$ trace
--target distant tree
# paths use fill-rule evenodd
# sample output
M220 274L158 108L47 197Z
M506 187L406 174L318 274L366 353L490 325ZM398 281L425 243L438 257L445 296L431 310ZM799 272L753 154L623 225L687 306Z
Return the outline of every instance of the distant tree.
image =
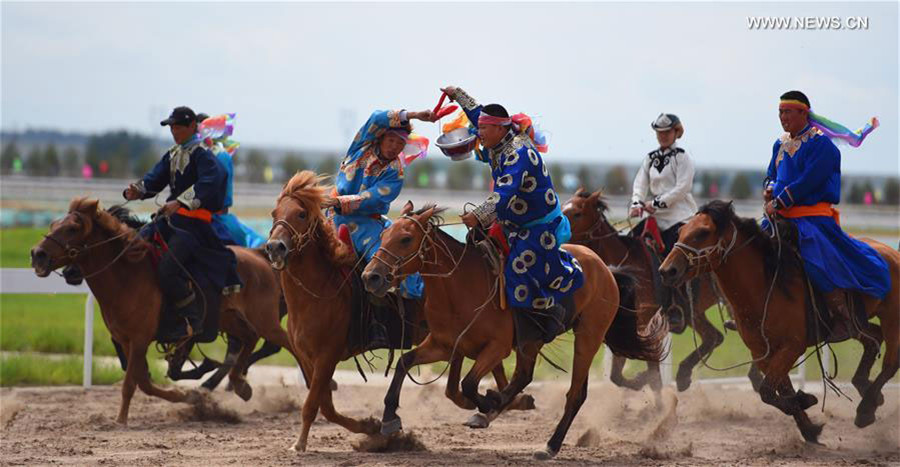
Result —
M737 199L747 199L751 197L752 193L751 185L749 179L745 173L741 172L736 175L732 181L730 193L732 198Z
M147 173L160 161L161 157L152 150L148 150L138 158L134 165L134 169L132 174L135 178L139 178Z
M281 162L282 176L282 181L287 181L296 173L303 170L307 167L306 163L302 157L294 153L288 153Z
M322 159L316 167L316 172L321 175L336 175L340 166L341 160L337 155L331 155L323 159Z
M268 165L267 157L259 149L253 149L248 152L244 161L244 164L246 168L246 177L247 181L255 183L263 183L265 180L265 170Z
M550 172L551 180L553 184L557 191L564 189L563 182L564 176L564 172L562 168L559 164L553 164L549 166Z
M0 153L0 171L4 174L12 173L15 160L21 160L22 157L18 147L14 140L5 145Z
M701 196L705 198L716 198L722 195L720 188L721 184L720 177L712 172L704 171L701 177Z
M447 181L448 188L455 190L469 190L473 188L475 176L474 166L468 161L453 162L448 170Z
M42 176L44 172L44 162L43 153L37 145L33 145L29 151L24 161L24 170L26 174L33 176Z
M41 175L46 176L59 176L61 169L61 165L57 147L53 144L48 144L42 154L42 171Z
M883 203L891 205L900 205L900 180L896 177L890 177L885 183L883 190Z
M106 177L118 177L122 178L130 176L134 173L137 162L145 153L154 149L152 141L148 137L122 130L107 132L92 136L88 139L85 154L86 162L93 167L95 176ZM108 169L105 174L101 169L102 163L106 162Z
M604 185L606 193L617 195L625 195L630 193L630 186L628 175L624 166L616 165L607 172Z
M77 149L73 146L68 146L63 153L61 162L62 168L62 175L69 177L76 177L80 175L81 167L81 157Z
M411 182L413 187L424 188L428 188L433 187L431 183L435 169L434 164L430 159L424 159L415 162L408 167L408 171L406 174L407 183Z
M578 170L577 173L578 182L580 186L586 189L594 189L595 184L593 179L593 175L590 169L585 165L581 165Z

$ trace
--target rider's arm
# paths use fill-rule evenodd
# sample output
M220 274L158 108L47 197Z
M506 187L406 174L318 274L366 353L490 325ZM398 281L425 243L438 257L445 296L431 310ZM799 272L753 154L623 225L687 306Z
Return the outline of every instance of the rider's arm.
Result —
M695 170L693 162L686 151L678 156L673 167L676 177L675 186L668 191L655 197L653 201L653 207L665 209L687 198L692 190Z
M140 199L146 199L154 197L168 185L170 180L170 156L168 151L159 162L136 184L141 193Z
M222 203L224 195L221 190L222 173L218 162L211 152L198 146L191 155L192 161L197 167L197 181L177 197L178 201L189 209L203 208L212 211L218 211L222 209Z
M803 168L801 174L789 183L778 182L775 186L774 195L780 207L791 207L797 202L816 190L823 190L825 181L836 172L840 172L840 153L835 145L822 136L815 146L804 154Z
M773 146L772 155L767 170L767 174L764 189L774 189L777 177L777 171L776 160L781 144L777 139Z
M649 172L648 168L649 164L649 158L645 157L634 179L633 184L632 202L631 207L639 207L643 206L643 200L645 199L649 185Z
M527 211L519 209L524 200L518 199L523 178L527 168L533 167L529 161L528 146L518 149L518 159L515 164L508 166L504 165L503 174L496 179L493 193L480 205L473 211L482 226L486 228L498 217L502 220L507 220L521 225L530 220L525 218Z
M402 169L393 167L389 167L383 172L374 185L359 193L362 200L360 205L354 213L363 215L374 214L386 214L389 210L390 204L398 197L403 185L403 178Z
M365 146L372 143L386 130L390 128L400 128L406 125L408 121L406 110L391 110L387 111L377 110L371 114L367 121L360 129L357 133L347 152L347 156L352 156Z

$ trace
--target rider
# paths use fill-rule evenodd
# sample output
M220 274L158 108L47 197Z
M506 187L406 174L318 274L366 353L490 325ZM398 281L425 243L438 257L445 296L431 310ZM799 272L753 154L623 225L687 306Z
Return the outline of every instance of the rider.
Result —
M215 121L223 120L221 131L211 126L208 131L204 131L210 117L204 113L200 113L197 118L201 135L210 134L206 144L215 155L218 162L226 177L226 189L223 209L213 214L213 226L225 244L232 244L243 247L254 248L261 246L265 242L265 238L243 223L233 214L229 213L229 209L233 204L233 181L234 177L233 154L239 144L229 138L233 127L233 114L213 117Z
M182 106L174 109L168 118L159 123L169 127L175 143L155 166L139 181L128 186L122 195L128 200L147 199L155 196L168 185L170 192L167 201L157 214L168 217L168 222L153 222L168 248L158 263L158 275L161 289L167 302L175 307L179 316L187 320L187 327L179 326L173 329L164 329L160 341L173 342L202 332L204 314L186 274L202 279L227 295L241 289L236 270L236 259L233 253L223 245L211 226L212 213L222 209L225 192L225 177L213 154L203 146L197 131L197 117L193 110Z
M698 208L692 195L694 172L694 164L688 152L675 142L684 135L684 126L675 114L662 113L651 123L651 127L655 132L659 147L645 156L633 183L632 203L629 212L629 217L641 217L645 212L653 217L659 228L663 251L660 257L664 257L672 248L678 237L678 233L685 220L694 215ZM672 303L672 290L666 287L663 291L663 310L667 311ZM648 221L648 217L639 222L631 231L634 236L643 235ZM676 321L683 318L680 313L671 315Z
M850 325L853 321L848 306L847 291L857 291L883 300L890 288L890 275L885 260L870 246L849 236L840 228L838 212L831 206L840 202L841 182L840 171L841 153L830 138L842 138L855 147L879 124L874 118L863 130L853 132L812 112L809 99L801 91L789 91L780 96L779 117L785 133L775 142L768 170L764 195L766 216L778 214L794 224L798 232L800 253L809 279L825 296L829 308L838 319L833 320L831 340L837 341L846 339L856 334Z
M338 203L333 219L336 228L346 224L355 252L368 263L381 245L380 233L392 224L385 215L389 212L390 203L397 198L403 186L404 172L401 157L411 136L412 128L410 120L434 121L433 113L428 110L416 112L403 110L374 111L368 120L357 133L342 162L335 183ZM404 280L399 289L402 296L409 298L421 298L424 288L420 275L411 275Z
M584 283L580 264L570 254L559 247L571 237L569 221L563 214L547 168L529 133L530 125L520 124L526 116L520 114L511 118L505 108L498 104L480 105L462 89L450 86L441 90L462 107L470 122L476 123L483 151L476 151L479 161L490 164L494 188L487 200L470 212L463 215L462 220L470 229L480 224L482 228L489 229L496 221L502 226L510 249L508 259L504 269L505 293L512 307L535 312L533 316L547 316L543 321L543 341L548 342L566 329L564 301Z

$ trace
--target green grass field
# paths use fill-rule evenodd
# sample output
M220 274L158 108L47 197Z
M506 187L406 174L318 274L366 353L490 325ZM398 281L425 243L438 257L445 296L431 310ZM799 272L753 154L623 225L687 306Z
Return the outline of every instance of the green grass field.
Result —
M0 352L32 352L80 355L83 351L84 297L76 295L28 295L0 294ZM46 232L42 229L0 229L0 266L5 267L29 267L28 251ZM727 332L724 344L717 349L707 363L717 369L750 360L749 352L735 332ZM34 376L51 370L32 372L31 379L16 379L10 372L22 366L4 356L2 385L21 384L50 384L54 381L67 381L63 384L80 384L80 363L68 362L64 364L79 369L71 374L61 370L52 370L71 376L61 380ZM834 346L838 360L839 380L849 380L861 354L861 346L856 342L846 342ZM569 333L543 349L546 355L565 368L570 368L573 338ZM114 350L98 309L95 307L93 348L95 355L115 356ZM673 336L672 344L673 360L676 364L696 347L690 329L685 334ZM701 365L694 372L694 379L746 375L747 366L725 371L715 371ZM569 378L540 360L535 373L537 379L556 378ZM288 352L280 352L260 362L266 364L294 366L295 362ZM225 346L221 339L215 343L203 345L203 352L220 360L224 354ZM820 372L814 356L809 362L808 379L819 378ZM632 375L646 367L642 362L630 362L626 367L626 375ZM714 310L707 313L716 326L722 331L720 314ZM385 353L376 353L375 366L382 372ZM34 367L58 367L62 364L46 359ZM593 371L600 371L603 349L594 360ZM356 369L352 360L340 363L340 369ZM147 358L158 361L160 356L152 346ZM432 371L440 372L446 365L440 363L432 365ZM505 363L510 372L514 366L514 358L510 357ZM98 376L97 385L107 380ZM202 356L195 350L193 356L198 359ZM880 358L874 367L876 372L880 366ZM122 372L114 367L111 372ZM465 367L469 367L472 362L467 361ZM365 369L366 364L359 360Z

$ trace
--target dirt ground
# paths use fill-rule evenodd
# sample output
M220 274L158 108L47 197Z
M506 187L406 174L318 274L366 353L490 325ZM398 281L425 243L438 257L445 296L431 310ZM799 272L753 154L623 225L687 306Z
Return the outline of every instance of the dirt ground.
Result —
M252 400L246 403L219 389L201 407L173 404L137 392L133 400L128 428L116 424L120 387L103 387L85 391L79 388L21 388L0 390L0 464L7 465L292 465L503 465L536 463L531 454L546 444L561 414L567 383L560 381L535 383L527 391L536 397L537 410L504 414L485 430L473 430L460 425L470 415L443 398L443 387L437 384L421 387L406 382L400 408L406 433L418 441L406 445L424 450L382 453L356 452L353 445L366 440L320 418L312 426L308 453L289 452L299 430L299 407L306 393L296 382L257 384ZM662 407L658 409L650 392L628 392L604 383L592 382L587 402L578 415L554 464L669 465L900 465L900 393L895 389L885 390L886 404L879 409L877 423L861 431L852 424L855 404L830 394L824 414L818 405L808 412L815 422L827 422L821 440L826 446L804 444L791 418L762 403L754 392L740 388L696 384L683 394L665 389ZM353 417L380 416L385 389L384 384L341 383L335 398L337 409Z

